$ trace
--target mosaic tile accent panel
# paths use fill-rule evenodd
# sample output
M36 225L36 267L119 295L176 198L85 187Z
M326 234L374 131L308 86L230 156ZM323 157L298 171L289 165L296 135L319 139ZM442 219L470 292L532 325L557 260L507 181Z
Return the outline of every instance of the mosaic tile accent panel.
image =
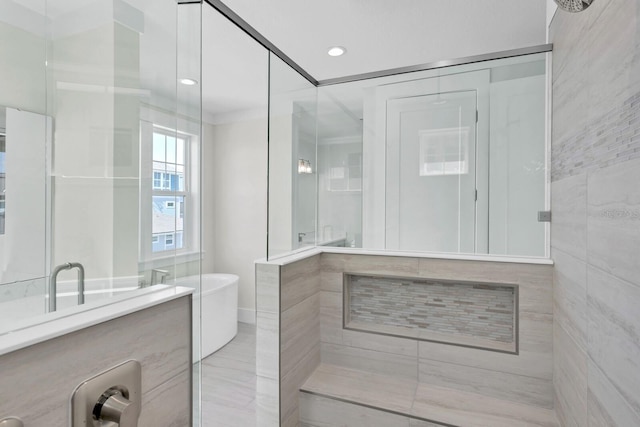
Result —
M569 138L553 143L551 157L551 180L555 181L578 174L591 171L633 159L640 158L640 93L629 98L620 106L612 110L598 120L589 124L586 128Z
M430 280L349 275L347 279L347 291L349 296L348 309L349 321L364 324L426 330L440 334L473 337L497 342L512 343L515 339L514 327L516 291L515 287L481 283L465 283L436 281Z

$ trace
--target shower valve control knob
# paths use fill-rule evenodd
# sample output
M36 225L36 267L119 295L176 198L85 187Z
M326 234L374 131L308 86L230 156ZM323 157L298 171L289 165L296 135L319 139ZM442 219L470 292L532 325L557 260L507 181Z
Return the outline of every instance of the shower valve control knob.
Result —
M134 403L128 400L126 393L117 388L111 388L103 393L93 410L93 415L97 420L110 421L118 424L119 427L137 427L138 419L138 411Z

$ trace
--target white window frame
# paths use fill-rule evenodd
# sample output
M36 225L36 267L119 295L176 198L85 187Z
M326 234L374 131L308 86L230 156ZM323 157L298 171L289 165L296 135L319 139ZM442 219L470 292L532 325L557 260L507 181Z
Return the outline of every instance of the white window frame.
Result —
M194 134L183 132L142 119L141 124L141 133L140 172L142 177L140 195L140 231L139 260L141 269L164 267L170 262L175 262L177 257L187 260L194 260L200 258L199 215L199 164L192 161L199 159L199 138L196 133L198 128L192 126ZM184 191L170 191L154 189L153 150L153 135L157 132L185 140L184 167ZM161 251L153 252L153 234L152 229L153 207L153 196L167 196L184 197L184 210L182 236L183 247L178 249L171 248ZM173 246L175 247L177 234L181 230L173 230L174 240ZM179 205L176 200L175 210Z

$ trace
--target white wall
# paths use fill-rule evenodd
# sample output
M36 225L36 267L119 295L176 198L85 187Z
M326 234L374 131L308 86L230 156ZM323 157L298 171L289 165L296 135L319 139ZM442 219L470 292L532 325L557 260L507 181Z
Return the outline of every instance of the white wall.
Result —
M203 248L205 253L202 267L203 273L230 273L239 275L239 300L240 320L250 321L255 314L255 283L254 260L266 257L267 239L267 121L265 118L241 122L213 125L205 123L203 135Z
M45 74L46 42L44 36L44 30L45 18L20 6L15 3L3 1L0 5L0 40L7 41L0 44L0 58L2 58L2 67L0 67L0 106L16 108L34 112L44 113L46 109L46 85ZM40 29L28 27L29 22L32 27L40 26ZM24 19L18 19L23 15ZM25 24L18 28L21 23Z

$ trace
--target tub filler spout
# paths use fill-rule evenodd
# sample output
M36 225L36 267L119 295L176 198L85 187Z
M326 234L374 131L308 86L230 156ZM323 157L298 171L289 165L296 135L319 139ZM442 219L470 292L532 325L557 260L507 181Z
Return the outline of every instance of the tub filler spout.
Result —
M79 262L72 263L68 263L62 264L55 267L50 276L49 289L49 312L53 312L56 311L57 294L57 277L60 272L64 270L69 270L74 268L78 269L77 279L78 277L78 305L84 304L84 295L85 291L84 286L84 278L85 274L84 267Z

